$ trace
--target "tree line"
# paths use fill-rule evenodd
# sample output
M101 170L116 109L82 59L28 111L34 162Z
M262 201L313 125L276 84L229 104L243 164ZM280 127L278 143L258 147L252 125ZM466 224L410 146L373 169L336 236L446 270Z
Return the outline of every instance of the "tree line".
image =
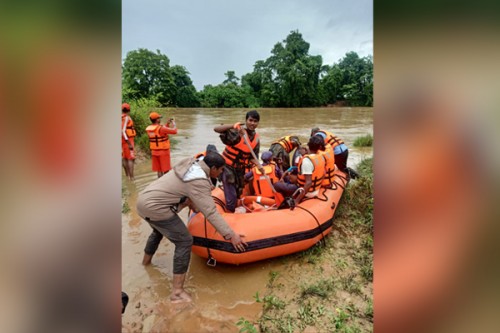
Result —
M256 61L252 72L242 75L240 79L233 70L228 70L225 74L226 79L218 85L205 85L201 91L197 91L192 82L189 71L183 66L177 65L171 66L169 58L158 50L154 52L143 48L128 52L122 66L122 97L124 101L136 100L144 98L156 100L160 106L189 107L226 108L253 107L309 107L324 106L333 104L351 106L373 106L373 56L361 57L355 52L348 52L338 63L323 65L322 55L309 55L310 44L304 40L299 30L290 32L286 39L275 44L268 59Z

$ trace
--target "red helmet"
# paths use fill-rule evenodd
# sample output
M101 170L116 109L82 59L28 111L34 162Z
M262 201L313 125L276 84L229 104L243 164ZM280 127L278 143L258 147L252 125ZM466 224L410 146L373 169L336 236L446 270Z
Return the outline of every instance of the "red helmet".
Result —
M130 105L127 103L123 103L122 106L122 111L130 111Z

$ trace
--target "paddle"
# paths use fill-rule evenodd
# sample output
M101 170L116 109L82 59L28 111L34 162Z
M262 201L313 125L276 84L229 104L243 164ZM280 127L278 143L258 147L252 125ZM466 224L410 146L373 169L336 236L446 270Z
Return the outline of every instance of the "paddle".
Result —
M245 142L245 143L249 149L252 156L256 161L259 168L260 169L264 167L260 164L260 163L258 158L256 156L249 142L248 136L246 130L244 130L243 138ZM273 193L277 193L272 183L267 174L263 173L264 176L266 180L270 186L273 192Z

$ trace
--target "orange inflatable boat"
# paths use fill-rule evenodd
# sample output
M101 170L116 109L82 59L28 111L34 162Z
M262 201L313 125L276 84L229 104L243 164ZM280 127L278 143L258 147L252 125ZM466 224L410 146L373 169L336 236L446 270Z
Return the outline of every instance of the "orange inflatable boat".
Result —
M272 206L272 200L267 198L247 197L240 201L241 207L246 207L246 213L229 213L224 210L225 204L223 191L219 188L215 189L212 194L218 210L233 230L238 233L246 236L242 239L249 245L245 252L237 252L229 241L225 240L205 218L201 213L191 215L188 222L188 228L193 236L193 244L192 251L197 255L209 259L207 264L214 265L218 262L233 264L237 265L285 255L305 250L316 244L330 232L333 224L333 216L348 180L346 174L337 170L335 176L335 185L333 189L321 189L317 198L306 199L292 210L288 208L278 210Z

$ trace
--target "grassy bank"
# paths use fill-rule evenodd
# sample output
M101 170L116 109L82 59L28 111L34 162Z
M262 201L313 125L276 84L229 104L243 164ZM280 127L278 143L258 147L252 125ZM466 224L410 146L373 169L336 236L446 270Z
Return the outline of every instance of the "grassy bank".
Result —
M371 147L373 144L373 136L370 134L369 134L362 136L358 137L354 140L353 145L355 147Z
M301 253L281 258L284 264L283 270L269 273L269 280L264 295L255 294L255 300L263 304L263 312L258 322L253 323L242 318L237 324L242 332L373 332L373 184L372 158L361 161L357 169L361 177L349 184L340 202L334 218L334 229L325 239L324 243Z

